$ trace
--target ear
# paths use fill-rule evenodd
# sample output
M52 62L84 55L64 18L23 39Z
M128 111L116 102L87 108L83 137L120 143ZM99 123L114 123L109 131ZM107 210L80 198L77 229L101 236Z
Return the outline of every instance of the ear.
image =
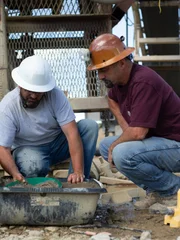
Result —
M126 61L127 60L123 59L119 61L119 67L123 69L125 68Z

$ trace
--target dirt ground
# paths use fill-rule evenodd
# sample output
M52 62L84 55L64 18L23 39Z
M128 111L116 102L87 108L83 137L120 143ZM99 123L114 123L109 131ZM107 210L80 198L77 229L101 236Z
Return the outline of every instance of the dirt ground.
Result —
M180 237L180 228L171 228L167 225L164 225L164 217L163 215L155 214L151 214L150 215L148 211L134 211L134 218L130 221L118 222L114 223L118 225L121 227L131 228L135 229L139 229L145 231L151 231L151 233L152 239L157 240L176 240L179 235ZM103 230L112 233L112 236L120 238L132 236L140 236L141 232L132 231L124 230L119 228L113 229L109 229L107 228Z
M179 235L180 237L180 228L172 228L167 225L164 225L163 220L164 222L164 216L156 214L150 214L146 211L135 211L134 214L134 219L128 222L116 222L115 225L119 225L120 227L115 229L109 228L103 228L89 229L89 230L97 232L101 232L106 231L104 232L109 232L113 235L112 236L120 239L123 238L123 239L127 238L128 239L132 236L140 237L141 233L141 232L132 231L120 229L121 227L130 228L151 231L151 233L152 239L157 240L176 240ZM70 233L71 234L67 228L66 231ZM81 239L79 235L79 238L76 240ZM82 229L78 229L81 230L82 232ZM88 239L88 236L87 238L84 239Z
M112 228L101 228L97 227L91 228L84 226L84 228L74 228L72 233L69 227L55 227L55 233L43 234L43 238L35 237L35 236L30 238L26 237L23 239L46 240L58 240L56 239L65 240L86 240L90 239L90 236L86 236L83 232L88 231L92 231L97 233L104 232L110 232L115 239L123 240L127 240L134 239L131 237L135 237L140 240L141 232L137 230L147 231L151 231L151 239L158 240L176 240L178 236L180 236L180 228L172 228L168 226L163 224L164 216L156 214L150 214L146 211L134 211L134 218L130 221L116 222L112 224L117 225L120 227ZM5 238L0 233L0 239L3 240L7 239L8 240L15 240L15 239L19 240L23 234L28 231L32 231L33 235L35 235L34 231L47 233L48 227L26 227L28 226L22 227L13 227L8 230L9 236ZM131 231L120 228L130 228L133 230ZM19 236L20 238L13 238L10 236ZM80 233L76 233L79 231Z

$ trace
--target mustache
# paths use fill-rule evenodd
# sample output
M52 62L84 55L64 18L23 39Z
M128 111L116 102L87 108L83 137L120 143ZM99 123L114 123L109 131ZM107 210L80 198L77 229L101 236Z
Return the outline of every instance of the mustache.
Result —
M110 80L106 79L102 79L102 81L106 84L104 85L108 88L112 88L114 85Z
M26 99L22 97L24 96L21 96L21 98L22 104L24 108L33 108L37 107L40 102L41 98L40 100L35 100L30 98ZM28 101L32 101L32 104L30 105L29 106Z

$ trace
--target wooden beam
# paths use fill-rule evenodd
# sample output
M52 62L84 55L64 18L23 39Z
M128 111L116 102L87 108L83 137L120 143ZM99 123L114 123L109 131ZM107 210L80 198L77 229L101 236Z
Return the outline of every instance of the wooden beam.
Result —
M135 185L131 180L117 179L118 178L107 177L101 176L99 181L102 183L112 185L118 184L125 185Z
M53 16L49 15L51 16L28 16L20 17L22 16L14 17L8 17L6 18L7 24L6 23L7 31L8 32L55 32L76 31L85 31L90 30L89 25L92 27L93 23L98 25L102 22L110 21L111 16L109 15L85 15L87 16L81 15L65 15Z
M159 5L158 1L143 1L139 3L140 7L158 7ZM168 1L161 1L160 5L162 6L160 7L169 6L178 6L176 7L180 6L180 4L179 0L174 1L172 0Z
M156 37L152 38L139 38L139 43L144 44L179 44L180 42L180 38L176 37Z
M180 55L161 55L145 56L141 56L135 55L134 57L134 61L139 62L145 62L143 61L149 62L153 61L166 62L180 62Z
M86 98L70 98L68 99L75 113L76 112L96 112L103 111L109 109L108 102L106 97L90 97Z
M135 47L136 54L140 53L139 52L140 45L139 41L140 40L138 39L143 37L144 28L141 27L141 23L139 10L139 6L137 2L133 2L135 3L133 4L132 5L134 20L134 29L135 29L134 33L135 43L136 46ZM141 48L142 54L145 55L147 54L145 53L147 53L144 45L142 45Z
M66 15L68 14L56 15L47 15L33 16L29 15L21 16L7 16L6 19L8 23L16 22L31 22L38 23L39 21L42 22L47 22L45 23L52 22L56 23L60 22L62 23L68 21L80 21L78 22L86 21L90 21L106 19L110 17L111 15L112 14L105 13L101 14L100 13L96 14L72 14Z
M4 8L4 2L2 1L0 1L0 100L2 99L7 92L8 90L8 68L7 51L7 46L6 41L7 43L6 35L7 37L6 30L6 22Z

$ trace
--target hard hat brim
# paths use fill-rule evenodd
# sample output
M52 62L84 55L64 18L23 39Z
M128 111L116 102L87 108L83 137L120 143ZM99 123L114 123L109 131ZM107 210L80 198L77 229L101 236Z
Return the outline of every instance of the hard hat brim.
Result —
M99 64L93 65L94 64L90 64L87 68L89 71L96 70L109 66L125 58L132 53L135 49L136 48L130 47L127 48L121 53L119 55L115 56L112 58L106 61Z
M32 84L34 85L28 83L20 76L19 71L19 67L18 67L14 69L13 69L11 74L13 79L16 84L24 89L25 89L29 91L38 92L46 92L50 91L54 88L56 84L55 80L53 76L50 78L52 78L50 82L48 84L41 86L43 85L36 85Z

